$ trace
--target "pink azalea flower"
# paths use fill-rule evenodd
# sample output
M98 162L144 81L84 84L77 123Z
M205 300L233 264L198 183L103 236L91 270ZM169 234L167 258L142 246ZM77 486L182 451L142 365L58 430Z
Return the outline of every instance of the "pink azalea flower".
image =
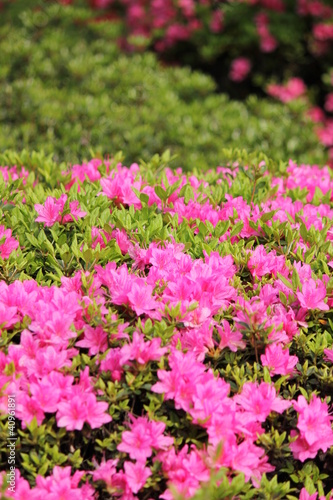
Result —
M262 448L258 447L248 440L244 440L240 445L233 445L229 451L228 449L230 460L230 465L234 471L235 470L242 472L245 476L245 480L249 481L251 477L253 477L255 470L260 467L261 462L260 460L264 454ZM269 471L275 470L271 465Z
M90 471L92 472L93 480L95 481L102 480L107 484L105 485L111 486L112 484L112 478L116 473L116 466L118 462L118 458L114 460L106 460L108 461L103 460L96 470Z
M108 335L100 325L95 328L91 327L90 325L86 325L84 329L84 338L76 343L76 346L87 348L89 348L89 355L93 356L100 352L105 352L108 346Z
M2 225L0 225L0 240L4 240L0 245L0 257L3 259L8 259L11 253L18 248L19 244L19 242L13 237L12 236L12 231L11 229L7 229Z
M85 473L84 471L76 471L71 477L71 466L65 467L54 466L51 476L43 477L37 474L36 481L36 487L32 489L32 493L36 494L36 500L40 500L44 498L48 500L93 500L95 493L94 489L88 484L84 484L79 488L79 483Z
M216 328L218 332L220 337L220 341L218 347L219 349L223 349L227 347L232 351L235 352L239 349L245 349L246 343L244 342L242 333L238 331L234 332L231 331L230 325L227 320L223 320L222 325L223 323L223 328L217 325Z
M299 396L297 401L294 402L294 409L299 413L297 427L299 430L299 435L295 431L291 431L291 437L297 436L297 440L289 445L295 458L304 461L308 458L314 458L320 449L325 453L333 444L333 431L331 425L332 418L329 416L327 403L321 401L319 397L313 395L309 404L303 396Z
M263 382L259 384L251 382L246 382L242 388L241 394L237 394L233 399L254 421L264 422L272 410L278 413L282 413L292 405L291 401L286 401L276 396L276 391L273 385Z
M133 164L130 169L123 168L121 165L118 165L117 170L113 170L108 177L101 178L100 182L102 189L102 194L113 200L117 204L121 203L124 205L132 205L136 208L141 208L141 203L140 201L132 189L133 187L140 191L141 185L141 180L136 181L133 174L136 170L136 164Z
M100 368L101 371L110 371L111 376L112 380L121 380L121 378L123 371L122 365L120 361L122 356L121 349L119 348L111 348L107 353L105 359L101 361Z
M128 299L131 306L138 316L142 314L149 314L152 310L156 309L156 304L155 300L152 296L153 287L149 285L143 286L136 282L132 284L131 290L128 294Z
M15 468L15 492L11 491L8 488L6 492L6 497L15 499L16 500L27 500L25 499L34 500L39 500L37 492L31 489L28 481L22 477L19 470ZM0 476L0 489L1 487L1 474Z
M267 253L263 245L258 245L252 253L250 258L248 262L248 267L252 275L256 277L260 278L267 274L270 274L275 268L277 264L277 258L274 252Z
M124 255L128 252L132 245L124 229L119 230L121 229L116 228L112 233L112 237L116 239L116 243L117 243L123 255Z
M138 462L134 463L127 461L124 464L125 471L127 484L128 484L130 488L133 493L137 493L145 484L148 478L152 474L150 468L146 467L144 462Z
M232 81L239 82L245 79L250 71L251 69L251 63L249 59L243 57L239 57L239 58L233 60L231 66L229 74L229 77Z
M65 215L62 220L63 223L70 222L74 220L85 217L87 214L86 212L82 211L80 207L79 206L79 202L75 200L69 203L70 210L70 214Z
M44 222L45 226L50 227L57 222L66 223L83 217L87 214L80 209L78 201L73 201L69 203L70 213L63 216L62 212L63 212L67 199L67 194L62 194L59 199L54 198L49 196L45 201L44 205L38 204L35 205L35 209L39 215L35 220L37 222Z
M18 395L17 401L16 412L16 417L22 420L22 427L25 428L27 423L29 425L35 416L39 426L44 419L45 415L43 410L42 410L38 401L22 391Z
M93 226L91 230L92 243L91 246L94 250L96 248L97 244L99 244L101 249L105 248L106 245L104 240L102 236L102 233L108 243L112 238L112 236L108 233Z
M17 307L8 307L0 301L0 331L4 328L8 329L9 328L13 326L18 322L21 320L17 314Z
M208 481L210 476L208 468L201 453L194 447L188 453L188 446L185 446L176 454L174 447L165 452L160 452L157 457L162 464L162 469L164 473L168 478L168 486L172 486L181 494L188 498L192 498L200 486L200 481ZM174 496L168 489L159 497L165 500L173 500Z
M63 172L63 174L71 174L71 180L65 187L69 190L71 186L75 183L79 183L79 182L83 183L87 178L92 182L100 179L101 175L97 168L102 165L102 161L98 159L93 159L87 163L83 163L82 165L76 164L72 166L69 172ZM78 188L80 189L80 185Z
M267 87L267 93L285 103L291 101L304 95L306 91L306 87L302 79L296 78L292 78L284 85L272 84Z
M324 283L319 279L315 281L315 280L311 278L303 284L302 287L302 292L297 292L296 294L301 306L305 309L310 310L317 309L325 311L329 310L329 306L323 301L326 296L326 288Z
M276 374L285 375L293 373L295 365L299 362L297 356L289 356L289 350L282 347L281 344L272 344L267 346L265 350L265 354L261 355L262 366L267 366L272 376Z
M45 377L36 383L32 382L30 385L30 392L33 398L37 403L42 410L47 413L53 413L57 411L58 403L61 397L61 390L58 388L53 386L49 377Z
M306 488L302 488L301 492L300 493L299 500L317 500L318 493L309 494Z
M173 438L164 436L163 433L166 426L163 422L149 421L146 417L132 418L132 423L130 426L130 431L124 431L122 434L122 440L116 449L128 453L131 458L145 463L146 458L151 457L153 449L165 449L173 444Z
M61 222L61 213L63 209L64 205L61 200L57 200L57 199L50 196L45 201L44 205L38 204L35 205L35 209L39 215L35 220L37 222L44 222L45 226L50 227L56 222Z
M124 345L121 349L121 353L120 364L122 365L126 364L130 360L136 360L140 364L145 364L152 360L158 360L167 352L168 348L161 348L161 338L156 338L145 342L143 335L135 331L133 334L133 339L131 343Z
M159 380L157 383L152 386L151 391L164 394L165 399L174 399L176 408L181 408L188 411L192 403L193 396L196 392L196 384L203 379L205 371L205 366L197 361L195 356L193 353L189 352L185 354L174 349L169 356L169 364L172 371L158 370L157 373Z
M104 402L98 402L95 395L91 393L87 394L76 394L68 401L63 401L58 404L58 409L56 417L58 426L61 427L66 427L67 430L81 430L85 422L89 423L91 428L96 428L101 427L104 423L108 423L112 420L111 416L105 413L108 408L108 403Z
M324 349L324 354L326 355L326 359L332 363L333 363L333 349Z

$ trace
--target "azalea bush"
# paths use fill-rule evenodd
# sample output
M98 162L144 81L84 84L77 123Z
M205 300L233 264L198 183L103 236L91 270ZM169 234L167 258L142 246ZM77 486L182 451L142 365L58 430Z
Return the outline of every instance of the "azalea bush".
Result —
M172 154L178 154L183 168L188 171L194 167L206 169L223 161L222 150L224 146L245 148L249 151L260 150L279 161L291 157L294 161L324 164L328 156L320 145L310 118L304 112L308 106L301 100L284 104L251 96L244 103L232 101L225 95L217 94L215 84L211 78L187 68L161 66L151 53L123 55L118 42L122 32L122 23L109 21L91 22L92 10L74 5L63 5L56 2L22 1L10 2L10 15L6 16L6 8L0 14L0 151L11 148L17 151L26 147L44 151L58 161L83 161L93 154L108 154L110 150L124 150L127 162L134 162L141 158L147 161L155 154L170 148Z
M59 2L61 6L76 5L89 6L96 10L90 14L91 18L103 18L115 23L121 24L121 35L122 47L126 50L141 50L150 47L165 58L196 66L202 65L216 76L222 88L239 95L240 90L244 91L246 87L237 85L244 81L249 90L267 86L267 79L280 80L293 76L300 77L323 99L323 86L322 75L332 66L333 14L332 3L328 0L238 0L217 2L213 0L138 0L36 0L30 4L38 10L40 18L43 18L45 7L51 3ZM4 13L11 17L21 11L24 0L1 0Z
M332 176L328 168L272 160L263 154L223 149L223 163L203 173L195 169L187 174L177 167L169 153L125 167L121 153L80 163L56 165L50 155L7 152L0 156L1 223L0 230L0 381L1 484L4 499L98 498L183 500L220 498L331 499L333 490L333 433L331 411L333 387L333 279ZM9 402L14 396L16 425L15 492L7 488L8 458Z

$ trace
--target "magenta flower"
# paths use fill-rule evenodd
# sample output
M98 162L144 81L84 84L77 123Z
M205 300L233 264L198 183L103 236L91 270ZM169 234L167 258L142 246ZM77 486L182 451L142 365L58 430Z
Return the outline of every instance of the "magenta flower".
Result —
M100 352L105 352L108 346L107 334L101 326L97 326L96 329L89 325L86 325L84 329L84 338L76 343L76 347L77 346L85 348L89 348L89 355L93 356Z
M105 359L101 361L100 368L101 371L110 371L111 376L112 380L120 380L123 372L123 369L120 360L122 356L120 348L111 348L107 353Z
M80 186L79 183L83 183L87 179L93 182L100 179L101 175L98 169L98 167L102 165L102 161L98 159L93 159L87 163L82 163L82 165L76 164L72 166L68 172L63 172L63 174L71 174L71 181L65 186L68 191L74 183L78 183L78 190L80 190Z
M262 382L259 384L251 382L246 382L243 386L241 394L234 396L234 400L254 421L264 422L272 410L278 413L282 413L293 404L289 401L285 401L276 395L276 391L274 386L266 382Z
M267 253L263 245L258 245L252 253L250 258L248 262L248 267L252 275L256 277L260 278L267 274L270 274L276 266L276 257L273 252Z
M127 484L128 484L130 488L133 493L137 493L145 484L148 478L152 473L150 469L146 467L144 462L138 462L134 463L127 461L124 464L125 471Z
M311 494L310 495L304 486L300 492L299 500L317 500L318 494L316 491L315 493Z
M329 310L329 306L323 301L326 296L326 288L324 283L319 279L315 281L315 280L311 278L303 284L302 287L302 292L297 292L296 294L301 306L305 309L310 310L317 309L325 311Z
M67 401L61 401L58 405L58 409L56 417L58 426L61 427L66 427L67 430L81 430L85 422L89 423L91 428L96 428L101 427L104 423L108 423L112 420L111 416L105 413L108 408L108 404L105 402L98 402L95 395L93 393L83 394L76 394Z
M161 348L161 338L155 338L149 341L145 342L143 335L138 333L139 332L134 332L132 342L124 345L121 349L121 355L120 362L121 366L125 365L128 361L132 360L136 360L140 364L145 364L153 360L158 360L167 352L168 348Z
M29 425L35 416L38 424L40 426L45 416L43 411L40 406L39 402L37 401L26 393L22 391L18 394L16 410L16 415L22 422L22 427L25 428L27 423Z
M134 163L129 170L119 165L116 170L113 170L108 177L101 178L100 182L102 189L102 195L106 195L110 199L111 199L117 204L132 205L136 208L141 208L141 203L132 188L140 190L141 186L141 180L135 180L135 175L138 166Z
M35 205L35 209L39 215L35 220L37 222L44 222L45 226L50 227L56 222L61 222L61 213L64 207L64 203L61 201L49 196L45 201L44 205L38 204Z
M152 310L156 309L156 304L155 300L152 296L153 287L149 285L143 286L136 282L132 284L131 290L128 294L128 299L132 308L138 316L142 314L149 314Z
M69 203L70 213L70 214L65 215L62 220L62 223L72 222L74 218L74 220L85 217L87 214L86 212L82 211L80 207L79 206L79 202L75 200Z
M326 355L326 359L332 363L333 363L333 349L324 349L324 354Z
M281 375L285 375L293 373L295 365L299 362L297 356L290 356L288 349L283 349L281 344L272 344L267 346L265 350L265 354L261 355L262 366L267 366L272 376L273 375L277 374Z
M92 474L94 481L102 480L109 486L111 486L112 482L112 478L116 473L116 466L118 462L118 458L114 460L106 460L108 461L103 460L100 464L97 469L92 471Z
M116 449L128 453L131 458L145 463L147 457L151 457L153 449L160 450L166 449L173 444L173 438L164 436L163 433L166 426L163 422L150 421L145 417L140 417L136 419L131 416L132 422L130 426L130 431L124 431L122 434L122 440Z
M3 259L7 259L13 251L17 249L19 245L19 243L13 236L12 238L12 233L11 229L7 229L2 225L0 225L0 240L4 240L0 245L0 257Z
M13 326L18 322L20 321L20 317L17 314L17 307L9 307L2 303L4 302L0 302L0 331L1 333L1 329L5 328L7 329Z
M54 387L50 382L49 378L45 377L37 383L30 383L30 392L33 398L37 403L42 410L47 413L53 413L57 411L58 403L61 397L61 392L60 388Z
M220 336L219 349L223 349L227 347L232 351L235 352L239 349L243 349L246 347L246 343L244 342L242 333L238 331L233 332L230 327L230 325L227 320L222 320L223 327L219 326L215 326Z
M240 57L233 60L231 66L229 74L229 78L233 81L238 82L240 82L246 78L251 69L251 63L249 59L244 57Z
M37 474L36 481L36 487L31 490L31 495L28 497L34 500L44 499L53 500L93 500L95 496L95 490L88 484L84 484L79 487L79 483L84 475L85 471L76 471L71 477L71 466L66 467L54 466L51 476L43 477Z
M297 401L294 402L294 407L298 414L298 421L297 426L299 434L295 431L291 431L291 437L297 436L297 440L290 444L291 449L295 458L304 461L308 458L314 458L320 449L325 453L333 444L333 431L331 425L332 418L328 412L328 407L326 403L321 401L318 396L313 395L309 404L303 396L299 396Z
M86 212L82 211L79 206L78 201L73 201L69 203L70 213L63 216L63 211L67 200L67 196L68 195L64 194L58 199L49 196L45 201L44 205L38 204L35 205L35 209L39 215L35 220L37 222L44 222L45 226L50 227L55 224L55 222L63 223L70 222L77 219L85 216Z

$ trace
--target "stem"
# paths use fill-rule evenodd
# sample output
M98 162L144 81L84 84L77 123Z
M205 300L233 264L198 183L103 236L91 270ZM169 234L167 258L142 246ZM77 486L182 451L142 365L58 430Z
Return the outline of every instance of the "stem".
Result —
M251 198L250 203L251 204L253 203L253 199L254 199L255 192L257 181L259 179L255 178L253 189Z
M258 350L256 338L256 335L255 332L252 338L253 340L253 346L255 351L256 363L259 364Z

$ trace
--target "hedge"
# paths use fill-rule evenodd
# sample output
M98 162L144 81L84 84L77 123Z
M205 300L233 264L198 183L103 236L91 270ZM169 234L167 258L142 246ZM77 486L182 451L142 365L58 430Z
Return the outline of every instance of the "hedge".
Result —
M156 153L161 154L166 149L179 156L180 165L186 170L196 167L203 169L223 162L222 148L227 147L240 147L251 151L259 149L278 161L290 157L297 161L324 164L328 158L319 145L309 118L303 115L304 103L297 101L285 106L251 96L245 103L229 100L227 96L215 93L215 85L210 78L187 68L161 66L152 54L123 55L117 45L121 24L114 22L90 22L91 12L86 9L55 4L45 5L42 11L32 9L33 2L27 6L21 5L20 15L9 20L4 15L0 21L0 51L1 55L0 84L0 150L41 149L58 161L81 161L93 154L105 154L111 150L125 150L128 163L141 158L147 160Z

